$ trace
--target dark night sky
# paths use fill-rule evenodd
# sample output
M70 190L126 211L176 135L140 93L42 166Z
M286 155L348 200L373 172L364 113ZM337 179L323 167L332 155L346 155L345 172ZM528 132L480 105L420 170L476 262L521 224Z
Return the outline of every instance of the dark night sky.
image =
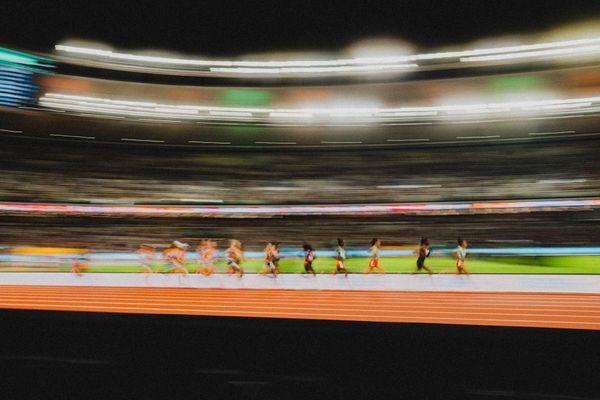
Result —
M600 16L600 0L587 1L575 0L552 1L544 0L482 0L462 1L454 0L386 1L350 1L327 0L315 1L274 0L252 1L173 1L148 2L118 1L83 1L75 2L44 0L40 1L8 0L1 5L0 20L0 43L10 46L48 51L56 43L71 37L88 39L106 43L121 49L168 49L196 55L221 56L275 50L333 50L340 49L362 38L389 36L401 38L425 48L464 42L484 36L541 31L557 25Z

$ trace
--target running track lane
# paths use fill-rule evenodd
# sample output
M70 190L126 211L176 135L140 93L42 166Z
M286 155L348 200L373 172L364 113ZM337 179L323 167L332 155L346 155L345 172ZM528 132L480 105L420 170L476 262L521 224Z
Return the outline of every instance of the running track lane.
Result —
M305 290L223 289L169 288L32 286L19 285L15 286L0 286L0 308L148 314L164 314L251 317L412 323L422 323L538 327L600 330L600 294L495 293L450 292L323 291Z

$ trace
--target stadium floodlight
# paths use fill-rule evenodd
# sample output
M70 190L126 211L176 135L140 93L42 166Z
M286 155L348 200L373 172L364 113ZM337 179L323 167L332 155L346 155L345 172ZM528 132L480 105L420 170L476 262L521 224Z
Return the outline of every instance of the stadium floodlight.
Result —
M575 56L597 53L600 49L600 37L592 37L579 39L488 48L394 56L363 57L320 60L220 60L167 57L124 53L109 50L62 44L55 45L55 49L60 52L81 56L125 62L138 63L148 67L157 66L199 68L206 72L233 74L260 74L265 75L343 73L362 73L418 69L417 62L442 60L468 62L515 60L534 58Z

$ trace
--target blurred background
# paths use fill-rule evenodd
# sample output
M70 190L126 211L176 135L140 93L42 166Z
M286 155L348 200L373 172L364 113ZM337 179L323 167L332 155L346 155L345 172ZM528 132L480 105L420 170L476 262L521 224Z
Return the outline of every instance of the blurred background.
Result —
M0 239L5 253L16 247L79 247L94 252L132 252L143 243L164 247L176 239L194 244L207 237L218 241L221 250L232 237L242 241L247 251L259 252L268 241L281 241L285 250L296 251L307 241L326 251L334 248L337 237L345 237L351 249L366 250L371 237L380 237L385 249L413 249L425 235L440 249L450 250L458 237L468 238L474 248L565 247L597 246L600 190L598 125L600 118L600 22L591 14L565 24L549 22L517 34L477 28L449 39L410 41L387 34L347 42L335 48L289 51L248 47L246 52L211 51L207 44L205 55L188 55L194 44L179 42L169 50L131 49L136 39L102 42L98 37L78 38L68 31L47 29L48 37L37 42L8 34L0 51L0 228ZM597 254L589 249L576 254Z

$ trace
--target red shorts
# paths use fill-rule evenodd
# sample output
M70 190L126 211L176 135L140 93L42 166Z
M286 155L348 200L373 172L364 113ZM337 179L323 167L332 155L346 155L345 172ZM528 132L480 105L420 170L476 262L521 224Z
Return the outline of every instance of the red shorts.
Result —
M456 266L458 268L464 268L464 259L457 259Z
M337 260L336 263L336 268L337 270L344 269L344 261L342 260Z
M379 260L377 259L371 259L369 265L370 268L375 268L379 267Z

